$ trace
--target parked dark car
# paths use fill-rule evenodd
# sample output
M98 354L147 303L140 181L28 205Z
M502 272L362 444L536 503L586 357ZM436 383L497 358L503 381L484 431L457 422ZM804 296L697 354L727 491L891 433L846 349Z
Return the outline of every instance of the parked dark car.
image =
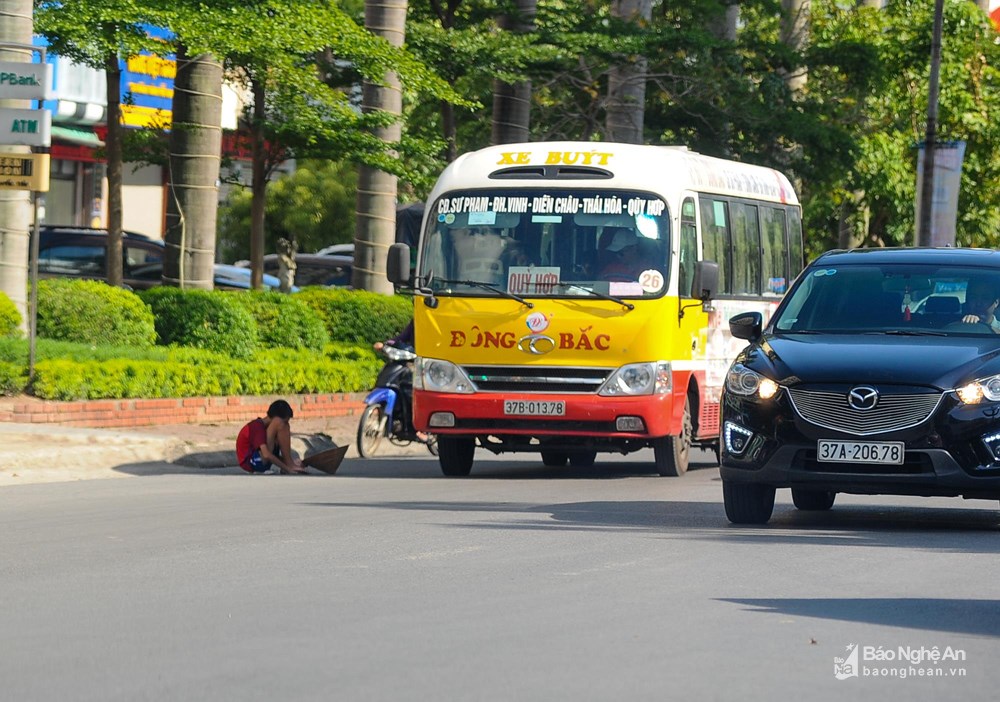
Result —
M353 257L345 255L295 254L296 270L294 284L298 289L307 286L350 286L352 277ZM265 275L277 276L279 272L279 257L275 254L266 254L263 259ZM249 261L238 261L237 266L249 268Z
M40 228L38 269L39 277L67 277L106 280L106 250L107 230L84 227L44 225ZM124 232L122 241L123 255L123 283L134 289L143 289L160 284L158 277L155 281L142 277L135 277L134 271L143 269L154 263L162 264L164 248L162 241L132 232Z
M801 510L830 510L838 492L1000 499L1000 322L994 318L1000 296L1000 251L920 248L841 251L824 254L806 268L765 326L759 313L745 313L729 319L732 335L751 342L729 369L722 396L721 473L727 517L734 523L765 523L771 518L776 488L791 488L794 505ZM913 300L929 300L914 311ZM948 304L929 304L938 298Z
M40 228L38 269L40 278L62 277L107 280L106 261L107 230L84 227L47 225ZM161 284L165 246L163 241L132 232L123 232L123 283L134 290L147 289ZM250 285L250 270L214 263L214 288L219 289L248 289ZM279 280L265 273L264 284L268 289L279 289Z
M251 288L251 269L233 265L214 263L213 268L213 287L217 290L246 290ZM133 271L133 276L138 280L154 285L158 284L162 277L162 263L152 263L144 267ZM263 277L264 288L270 290L280 290L280 281L276 277L265 273ZM297 292L298 288L294 286L290 292Z

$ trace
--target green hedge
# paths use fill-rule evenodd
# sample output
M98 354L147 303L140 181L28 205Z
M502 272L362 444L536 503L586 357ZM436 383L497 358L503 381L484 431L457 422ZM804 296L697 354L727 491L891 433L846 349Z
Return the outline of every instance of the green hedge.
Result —
M15 305L5 293L0 292L0 337L20 336L20 326L22 319Z
M236 301L231 294L221 291L191 290L162 286L140 292L139 297L151 307L155 320L155 328L160 344L188 346L224 353L236 359L249 359L258 347L258 328L253 316Z
M133 292L98 281L73 279L45 279L38 282L37 337L101 345L113 345L143 347L154 345L156 338L153 316L150 310Z
M328 343L329 337L324 324L315 311L304 302L296 297L274 291L253 291L232 291L227 294L253 316L257 324L260 346L266 348L282 347L297 349L302 348L320 350Z
M362 392L373 385L381 364L369 348L328 344L322 352L283 349L263 351L248 360L235 360L218 353L182 347L157 347L145 349L119 349L40 340L36 349L35 379L31 392L40 398L58 400L184 397L191 396ZM26 383L27 340L0 339L0 394L12 395L23 391Z
M27 370L26 365L0 361L0 395L5 395L9 396L18 394L24 391L27 384Z
M370 292L335 288L306 288L293 296L309 305L317 313L325 325L331 341L367 345L396 336L413 317L412 297L388 296Z
M263 354L250 361L233 361L217 365L200 365L133 360L91 361L79 362L66 359L51 359L37 362L33 393L40 398L59 400L135 398L160 398L221 395L250 395L359 392L369 389L373 385L380 364L337 361L314 354L297 362L289 362L285 356L270 358Z

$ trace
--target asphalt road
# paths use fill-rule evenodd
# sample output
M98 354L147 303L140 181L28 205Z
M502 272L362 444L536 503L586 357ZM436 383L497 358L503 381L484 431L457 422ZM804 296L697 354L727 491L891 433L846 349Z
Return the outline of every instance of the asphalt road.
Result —
M649 454L601 459L593 468L553 470L525 457L489 459L480 452L471 479L443 479L434 460L423 456L346 461L336 476L245 476L232 471L123 467L142 477L0 487L0 593L0 682L3 699L20 700L673 700L889 700L994 699L1000 678L999 513L996 503L940 499L841 496L831 513L798 513L782 492L770 526L759 528L733 527L725 520L717 471L705 453L700 468L677 480L655 476ZM833 663L857 644L859 676L837 680ZM911 659L949 652L947 661L900 662L900 646Z

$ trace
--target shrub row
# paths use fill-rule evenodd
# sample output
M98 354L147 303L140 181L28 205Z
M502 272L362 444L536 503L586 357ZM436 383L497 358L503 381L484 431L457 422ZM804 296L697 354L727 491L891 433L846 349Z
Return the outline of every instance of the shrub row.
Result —
M95 281L52 279L39 282L38 337L108 346L148 347L155 344L183 346L213 351L237 359L250 359L259 349L280 348L322 350L328 342L369 344L396 335L413 316L410 299L342 289L310 288L292 296L270 291L211 291L158 287L135 293ZM0 336L4 336L4 307L0 303ZM11 302L12 324L15 331L20 321Z
M21 317L15 305L6 294L0 291L0 338L11 336L20 336L20 331Z
M370 343L396 335L412 317L412 303L409 299L341 289L311 288L292 296L262 291L205 291L158 287L138 294L98 282L56 279L39 281L39 337L36 341L35 377L30 392L39 397L57 400L321 392L355 392L371 388L381 364L370 349ZM0 396L23 392L27 384L28 341L20 337L20 319L12 303L5 316L4 296L0 293L0 331L12 327L10 335L0 334Z
M359 392L372 387L381 364L370 350L362 348L344 348L330 344L323 353L306 350L272 350L261 352L246 360L239 360L208 352L191 354L179 349L165 349L165 356L134 354L129 358L102 358L85 352L78 355L52 356L47 353L38 353L32 393L43 399L60 400L146 398L166 398L213 395L259 395L293 393L328 393ZM0 394L14 394L23 390L27 377L26 365L0 359ZM13 353L10 344L5 344L1 356L20 355L20 349ZM63 344L63 350L72 345Z

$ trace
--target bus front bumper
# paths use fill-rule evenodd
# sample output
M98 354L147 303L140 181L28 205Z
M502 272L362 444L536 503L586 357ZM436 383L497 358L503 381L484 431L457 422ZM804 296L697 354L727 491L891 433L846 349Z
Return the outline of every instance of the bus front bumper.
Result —
M416 390L414 394L414 424L417 429L443 435L515 435L533 437L585 436L630 439L647 439L680 434L680 412L673 411L678 405L671 394L624 397L606 397L595 395L563 394L493 393L459 394L437 393ZM553 403L562 403L563 415L552 414ZM683 411L683 395L679 404Z

